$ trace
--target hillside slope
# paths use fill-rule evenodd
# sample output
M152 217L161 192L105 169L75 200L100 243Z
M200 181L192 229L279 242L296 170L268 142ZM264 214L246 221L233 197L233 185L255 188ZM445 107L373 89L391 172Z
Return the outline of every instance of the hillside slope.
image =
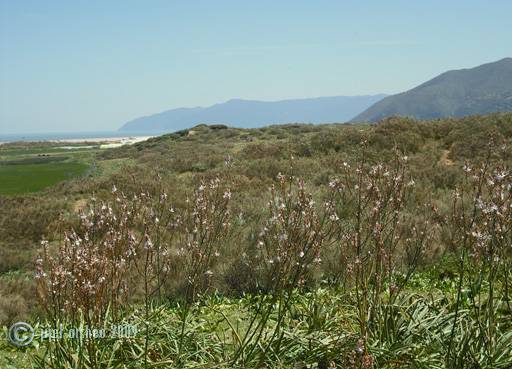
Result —
M431 119L449 117L460 117L470 115L481 115L496 112L512 111L512 58L506 58L499 61L482 65L475 68L449 71L408 91L387 97L372 106L351 120L357 122L374 122L393 115L409 116L418 119Z

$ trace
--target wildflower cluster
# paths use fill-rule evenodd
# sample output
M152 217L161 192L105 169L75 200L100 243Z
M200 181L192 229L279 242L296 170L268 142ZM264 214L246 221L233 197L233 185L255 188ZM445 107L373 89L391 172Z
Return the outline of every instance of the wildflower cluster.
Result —
M231 211L229 206L232 195L230 189L223 186L219 177L206 182L202 180L194 193L192 199L186 199L186 208L176 219L173 230L176 234L178 253L181 267L184 271L186 279L186 298L192 301L198 293L208 288L211 279L214 273L213 268L221 255L223 242L228 235L231 224Z
M512 229L512 176L508 170L500 165L489 171L484 167L469 170L474 173L469 178L477 192L474 196L473 218L465 227L468 239L469 255L475 260L497 263L511 253ZM456 207L457 211L454 215L459 216L459 220L470 219L467 215L460 214L463 205L459 203L464 200L459 196L458 202L461 206Z
M201 183L184 208L178 209L171 205L167 194L163 191L155 196L143 191L131 196L119 192L115 186L112 191L113 202L102 202L92 199L90 206L79 214L78 224L72 229L65 232L62 240L43 241L41 256L37 261L38 290L43 304L55 319L64 317L74 320L84 315L96 322L100 322L108 311L115 314L121 304L127 301L143 280L146 304L156 296L161 296L160 292L171 270L177 254L181 262L180 267L186 271L190 292L193 296L209 278L214 259L220 255L220 242L227 234L230 223L229 203L232 192L221 186L219 178L206 183Z
M277 185L272 185L270 190L271 196L268 206L268 217L260 233L257 246L262 263L266 271L267 281L266 287L268 292L275 292L288 288L293 288L303 284L305 274L310 267L321 262L321 252L327 233L325 217L318 213L315 202L311 194L306 192L303 181L279 174Z
M404 209L409 189L413 186L413 182L408 176L405 157L396 156L391 167L383 164L369 165L361 162L353 170L351 164L343 163L340 170L341 176L330 181L330 198L326 203L326 209L330 214L329 218L336 229L336 234L341 252L340 260L342 269L346 271L345 279L352 280L366 290L370 283L376 290L376 295L382 291L384 279L391 285L395 268L393 257L404 239L405 230L404 224Z
M137 239L130 229L139 210L137 202L130 202L124 196L114 205L109 203L93 201L89 209L80 214L79 224L72 230L65 232L63 239L56 245L42 240L42 253L36 264L36 277L38 281L38 290L44 305L54 318L65 314L75 320L81 313L93 321L99 320L106 312L108 308L115 309L120 301L126 296L128 278L131 264L137 253Z
M493 165L489 159L476 167L466 163L464 169L466 181L458 187L453 196L453 205L450 225L452 232L452 247L459 250L460 259L457 302L447 358L449 363L460 355L452 349L459 316L463 301L463 290L467 288L471 293L471 298L468 304L471 314L480 323L477 335L485 345L486 354L491 358L498 346L498 309L504 300L509 317L511 312L509 279L512 262L512 176L509 168L501 164Z
M324 209L328 214L335 241L338 246L340 277L342 283L354 287L358 312L362 358L368 359L367 344L371 325L376 324L383 301L383 293L386 292L391 303L399 290L397 261L398 255L408 248L415 247L414 251L408 250L417 257L428 241L423 228L406 221L405 207L408 196L415 183L408 175L407 158L396 153L389 166L381 163L372 165L363 160L354 166L346 162L340 164L339 176L332 179L329 183L330 193ZM422 237L415 237L422 232Z

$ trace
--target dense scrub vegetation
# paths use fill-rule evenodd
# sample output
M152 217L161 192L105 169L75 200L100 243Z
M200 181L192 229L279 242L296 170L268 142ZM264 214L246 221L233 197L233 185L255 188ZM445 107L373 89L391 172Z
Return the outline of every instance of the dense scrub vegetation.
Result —
M500 114L451 120L419 121L394 117L373 125L287 125L248 130L204 125L98 154L98 163L131 163L115 170L60 184L36 196L0 197L0 295L0 318L6 326L20 318L47 324L106 326L113 322L131 322L140 328L135 338L40 341L38 350L27 349L25 358L39 367L232 367L477 368L504 368L512 366L512 337L510 295L512 197L510 165L512 158L512 114ZM35 305L33 292L37 291L41 304Z

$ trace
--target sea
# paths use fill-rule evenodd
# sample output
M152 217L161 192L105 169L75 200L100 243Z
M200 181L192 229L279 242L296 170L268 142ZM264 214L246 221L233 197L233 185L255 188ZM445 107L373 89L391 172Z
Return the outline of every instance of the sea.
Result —
M98 131L94 132L74 132L34 133L12 134L4 134L0 133L0 143L4 143L18 141L36 142L41 141L74 140L79 140L103 138L116 138L139 137L154 136L155 132L136 132L128 131L130 132L116 131Z

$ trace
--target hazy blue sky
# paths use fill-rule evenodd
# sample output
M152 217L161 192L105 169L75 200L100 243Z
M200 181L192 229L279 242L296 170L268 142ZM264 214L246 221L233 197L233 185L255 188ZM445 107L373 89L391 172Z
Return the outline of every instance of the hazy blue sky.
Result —
M395 93L408 89L449 69L467 68L512 55L512 0L483 1L460 0L456 1L340 1L239 1L102 1L0 0L0 133L25 132L114 130L130 119L177 107L208 105L234 98L270 100L303 97Z

